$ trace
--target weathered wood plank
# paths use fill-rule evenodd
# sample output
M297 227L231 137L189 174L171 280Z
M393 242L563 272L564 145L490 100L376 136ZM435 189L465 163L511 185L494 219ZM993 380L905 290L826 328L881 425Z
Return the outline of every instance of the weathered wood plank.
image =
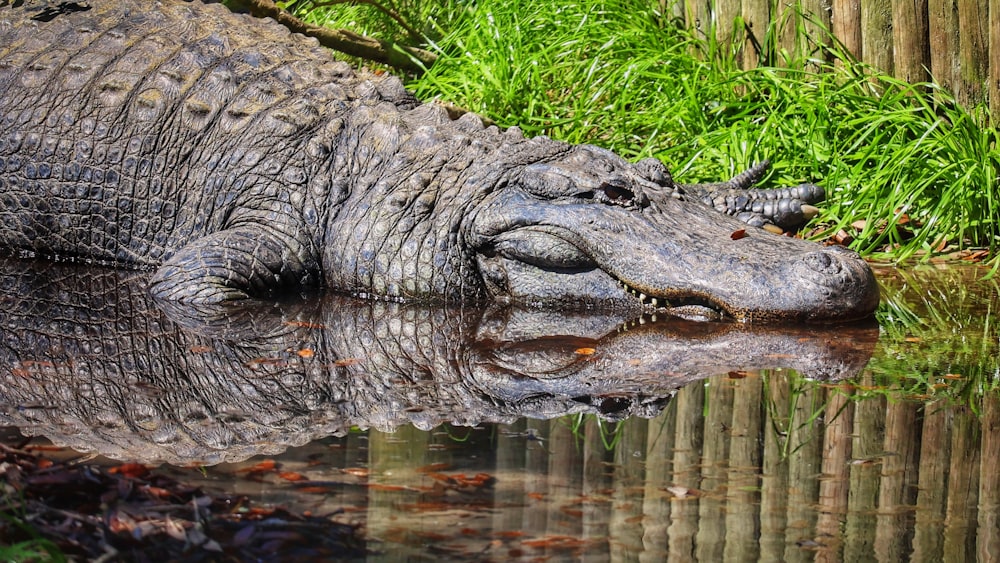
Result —
M897 0L893 2L892 24L893 36L893 63L896 77L912 83L925 82L929 79L928 70L930 66L930 49L928 25L928 3L923 0Z
M751 69L763 64L772 64L768 57L772 46L768 44L768 39L767 35L771 17L771 2L762 2L758 0L742 0L742 6L741 10L745 25L744 46L742 56L743 69Z
M861 5L860 0L832 0L831 28L834 35L854 58L858 59L862 56L861 13Z
M989 41L989 21L988 0L962 0L957 3L958 8L959 42L959 81L954 90L958 101L968 107L984 100L984 83L988 75L987 61Z
M893 73L893 62L892 9L890 0L868 0L862 3L861 15L862 35L862 57L864 61L887 73Z
M1000 117L1000 24L995 23L990 26L989 53L990 68L987 94L989 98L990 115L994 116L994 124ZM990 0L988 22L1000 22L1000 0Z
M955 95L960 104L970 107L988 101L991 113L1000 115L1000 25L990 25L991 20L1000 20L1000 0L799 0L793 3L768 0L657 0L661 10L682 14L682 19L702 37L717 40L717 49L734 51L742 67L748 69L763 65L802 67L823 52L816 47L836 40L854 57L881 71L911 83L932 82Z

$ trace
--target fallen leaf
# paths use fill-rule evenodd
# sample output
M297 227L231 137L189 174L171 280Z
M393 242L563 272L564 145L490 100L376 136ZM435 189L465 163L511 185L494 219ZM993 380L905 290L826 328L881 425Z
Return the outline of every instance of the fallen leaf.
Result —
M333 487L327 486L313 485L308 486L299 487L294 490L304 493L313 494L329 494L334 492Z
M851 244L854 240L853 236L846 232L845 230L841 229L833 236L833 240L838 244L846 246Z
M732 240L739 240L746 237L747 234L745 229L739 229L732 232L730 236Z
M396 485L392 485L376 483L368 483L366 486L370 489L378 491L405 491L410 489L404 486Z
M119 474L131 478L141 478L145 476L149 473L149 469L144 465L136 463L126 463L111 468L107 471L112 474Z
M595 348L586 347L582 347L575 350L575 353L581 355L592 355L596 352Z
M259 473L272 471L276 469L277 465L273 459L266 459L248 468L243 468L237 471L237 473Z
M313 350L309 349L301 349L297 351L297 355L298 355L303 358L312 358L315 354Z

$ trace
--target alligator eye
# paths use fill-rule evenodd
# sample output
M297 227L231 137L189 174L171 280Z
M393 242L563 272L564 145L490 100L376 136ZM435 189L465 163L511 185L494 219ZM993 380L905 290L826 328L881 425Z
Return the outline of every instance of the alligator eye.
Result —
M605 196L612 202L630 202L634 197L634 192L624 187L605 183L601 187Z

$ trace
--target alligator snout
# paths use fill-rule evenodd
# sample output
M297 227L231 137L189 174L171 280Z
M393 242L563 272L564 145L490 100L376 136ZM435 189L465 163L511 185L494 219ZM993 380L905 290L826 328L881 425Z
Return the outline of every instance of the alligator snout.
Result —
M841 246L830 246L805 254L800 261L816 285L825 295L825 299L815 299L816 307L808 316L815 319L863 317L871 313L877 306L880 296L879 287L870 267L856 252Z

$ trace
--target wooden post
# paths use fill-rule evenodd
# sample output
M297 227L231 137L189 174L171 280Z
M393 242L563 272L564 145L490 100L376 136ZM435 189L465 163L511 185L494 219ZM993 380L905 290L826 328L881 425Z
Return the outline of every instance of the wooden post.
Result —
M956 0L928 0L929 34L929 43L935 47L930 50L930 73L934 82L949 92L954 92L958 70L958 22Z
M997 468L1000 467L1000 397L995 393L987 393L983 400L981 424L981 452L979 502L977 535L977 561L994 562L1000 558L1000 499L1000 483L996 477Z
M1000 26L994 22L1000 21L1000 0L990 0L988 21L995 23L990 26L989 51L989 80L987 92L989 100L989 106L994 125L1000 124Z
M770 3L757 0L742 0L742 12L745 26L744 31L742 61L743 69L751 69L761 65L775 64L770 58L773 53L773 45L769 44L767 35L771 17Z
M951 455L949 460L946 507L943 532L944 539L943 560L952 561L975 561L975 535L977 519L976 514L978 503L981 452L980 448L981 432L976 415L970 408L962 406L954 409L955 413L951 438ZM995 478L994 474L988 474L986 478Z
M958 4L959 46L959 66L960 82L956 88L956 95L959 102L968 108L983 101L984 92L983 87L988 75L987 60L990 33L989 28L988 0L961 0Z
M943 538L940 532L940 522L944 520L945 512L947 477L950 456L951 430L954 419L953 411L941 403L929 403L924 406L924 416L921 432L921 447L918 471L918 488L916 504L913 545L911 556L913 561L941 561L944 557Z
M727 469L733 412L734 389L731 381L724 376L716 376L709 379L707 394L707 412L704 420L700 485L703 495L699 501L699 524L696 536L696 560L701 561L721 561L724 552L726 536L725 521L725 497Z
M842 534L843 517L847 512L849 493L849 481L853 443L854 417L855 403L844 394L831 389L826 389L827 403L825 409L823 451L821 466L819 497L817 504L818 517L816 527L816 536L822 538L839 538ZM815 562L843 561L842 542L830 542L834 544L817 553Z
M761 557L760 542L762 538L760 523L761 460L763 437L763 380L758 372L750 372L745 379L733 381L735 392L733 402L727 486L726 492L725 529L726 539L722 561L758 561Z
M831 26L834 35L855 59L859 59L862 55L861 22L861 9L860 0L832 0L833 9Z
M893 70L893 63L892 8L889 0L866 0L862 5L861 15L862 35L862 56L864 61L882 71L891 74Z
M884 448L885 430L885 399L880 396L857 402L855 412L852 452L853 461L849 473L849 495L844 535L843 561L875 560L873 547L876 534L878 501L882 456ZM867 373L860 383L867 386L874 385Z
M912 513L908 511L915 504L917 489L916 467L918 467L921 441L919 418L920 405L914 402L902 401L893 401L886 404L885 442L878 501L877 526L875 536L875 558L881 561L903 561L909 556L912 546Z
M893 63L896 77L911 83L926 82L929 78L927 70L930 66L930 45L929 40L927 3L921 0L896 0L893 4L892 22L893 42Z

